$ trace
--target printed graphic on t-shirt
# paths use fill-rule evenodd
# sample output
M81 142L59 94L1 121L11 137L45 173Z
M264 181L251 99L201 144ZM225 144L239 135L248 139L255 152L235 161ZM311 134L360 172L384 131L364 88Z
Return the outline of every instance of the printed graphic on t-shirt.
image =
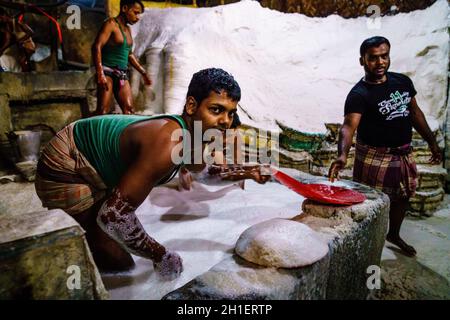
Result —
M409 96L409 92L403 92L401 95L398 90L388 96L392 99L384 100L377 104L380 106L379 111L382 115L387 115L386 120L390 120L394 119L398 117L407 117L409 114L408 105L411 101L411 97Z

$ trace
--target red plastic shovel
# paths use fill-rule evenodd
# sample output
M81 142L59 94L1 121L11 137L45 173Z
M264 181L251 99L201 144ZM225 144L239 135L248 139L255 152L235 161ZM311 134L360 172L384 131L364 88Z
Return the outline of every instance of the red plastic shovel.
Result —
M341 205L350 205L362 202L366 200L366 196L359 192L342 187L325 185L323 184L305 184L298 181L292 177L274 168L271 168L273 176L281 183L304 197L321 203Z

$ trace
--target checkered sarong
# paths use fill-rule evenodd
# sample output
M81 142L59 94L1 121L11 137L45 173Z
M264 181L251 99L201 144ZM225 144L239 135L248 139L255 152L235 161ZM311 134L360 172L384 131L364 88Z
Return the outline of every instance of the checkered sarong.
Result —
M60 208L72 216L88 209L95 203L105 197L107 188L103 181L95 169L81 152L76 147L73 137L73 130L74 122L59 131L45 147L38 163L35 184L35 188L38 195L42 202L44 207L51 209Z
M417 169L412 154L412 147L408 144L397 148L377 147L372 147L364 144L358 141L356 145L354 166L353 173L353 180L360 183L370 186L387 194L391 200L407 199L414 195L416 188Z

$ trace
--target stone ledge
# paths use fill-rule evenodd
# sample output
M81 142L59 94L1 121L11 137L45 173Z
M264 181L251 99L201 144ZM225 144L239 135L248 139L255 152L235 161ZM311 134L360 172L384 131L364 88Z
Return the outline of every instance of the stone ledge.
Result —
M95 89L95 81L92 80L94 74L90 71L83 72L79 71L75 71L65 72L61 71L59 72L41 72L19 73L4 72L0 74L0 83L3 83L0 87L0 95L8 95L9 100L31 100L35 99L34 95L38 92L41 96L41 98L45 98L45 92L59 92L63 91L70 95L70 91L79 91Z
M441 188L445 187L445 180L447 176L447 170L439 165L417 165L418 175L418 184L417 191L430 191Z
M437 188L439 189L434 189L430 191L417 191L414 197L410 199L410 203L411 209L420 213L426 216L431 216L433 211L437 209L443 200L445 192L443 188Z
M84 236L84 231L75 220L60 209L16 215L0 215L0 299L103 299L108 297ZM78 266L80 287L70 289L67 283L69 277L78 271L70 271L71 266Z
M365 186L345 180L345 184L366 194L368 200L362 204L345 207L325 206L306 201L303 207L304 213L292 219L306 224L317 231L321 237L328 241L330 251L326 257L307 267L288 269L265 268L245 261L236 255L219 263L205 273L192 280L182 287L165 295L163 299L173 300L186 299L365 299L369 292L366 286L367 276L367 267L371 265L379 265L388 221L389 201L386 195ZM326 180L301 173L295 170L283 169L299 180L310 183Z

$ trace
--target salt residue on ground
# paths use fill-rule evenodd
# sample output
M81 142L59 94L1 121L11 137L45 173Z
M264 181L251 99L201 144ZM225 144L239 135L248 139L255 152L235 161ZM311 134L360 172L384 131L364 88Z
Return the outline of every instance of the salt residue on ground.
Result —
M135 256L136 268L129 272L102 275L105 286L110 293L112 299L159 299L169 292L175 290L199 275L205 272L225 258L233 254L236 241L242 232L249 227L260 222L274 218L291 218L299 214L301 210L302 197L278 183L268 183L260 185L252 181L246 181L245 191L233 185L224 188L202 185L195 182L195 189L189 192L185 191L181 192L165 187L159 187L154 189L147 200L138 208L137 215L148 233L163 244L170 250L174 250L180 254L184 262L184 271L179 279L167 282L160 281L154 272L151 261Z

